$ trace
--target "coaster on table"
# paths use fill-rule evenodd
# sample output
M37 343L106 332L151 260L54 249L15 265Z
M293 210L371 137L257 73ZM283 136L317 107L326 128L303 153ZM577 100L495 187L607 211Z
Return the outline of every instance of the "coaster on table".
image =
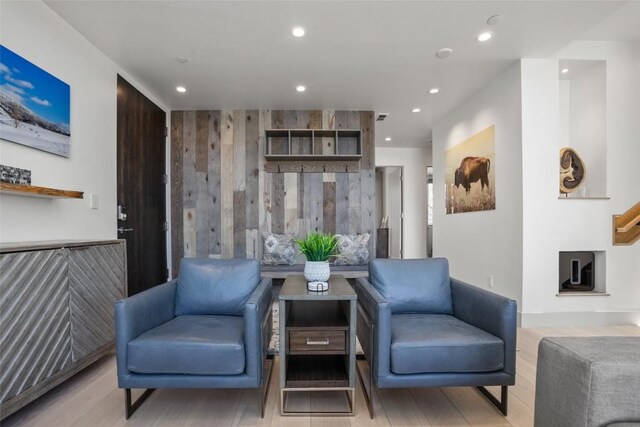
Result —
M307 287L309 291L320 292L328 290L328 282L316 281L312 281L314 282L308 282L308 283Z

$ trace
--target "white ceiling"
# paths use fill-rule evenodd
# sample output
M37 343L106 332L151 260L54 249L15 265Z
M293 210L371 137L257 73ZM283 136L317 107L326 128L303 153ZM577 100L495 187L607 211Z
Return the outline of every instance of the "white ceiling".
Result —
M591 30L591 37L633 39L639 34L637 20L629 19L629 9L640 16L640 6L621 1L433 1L429 2L369 1L338 2L318 1L298 2L106 1L46 1L51 8L124 69L141 82L171 109L360 109L391 113L376 129L376 144L380 146L424 146L430 141L432 125L485 83L491 77L521 57L546 57ZM444 47L454 48L454 54L446 60L435 59L435 51ZM477 43L475 36L486 29L496 33L489 43ZM298 40L290 34L293 26L305 26L308 35ZM485 20L496 13L504 18L498 26L489 26ZM442 89L438 95L429 95L426 91L434 85ZM305 94L294 91L298 83L308 86ZM176 85L185 85L188 92L179 95L175 90ZM187 64L177 63L176 56L188 57ZM410 113L415 106L423 110L419 113ZM383 140L388 136L394 138L390 144Z

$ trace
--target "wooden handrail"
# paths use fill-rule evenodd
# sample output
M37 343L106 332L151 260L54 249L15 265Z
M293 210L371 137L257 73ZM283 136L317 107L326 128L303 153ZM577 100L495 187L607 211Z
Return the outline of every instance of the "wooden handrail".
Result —
M624 213L620 215L613 215L613 245L630 245L640 240L640 202L638 202Z
M629 231L633 227L639 223L640 223L640 201L631 208L621 215L616 216L616 231L622 233Z

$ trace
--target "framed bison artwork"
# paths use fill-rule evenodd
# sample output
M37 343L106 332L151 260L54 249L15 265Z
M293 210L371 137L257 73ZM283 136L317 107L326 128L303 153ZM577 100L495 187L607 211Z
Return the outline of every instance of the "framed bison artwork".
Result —
M492 125L445 151L446 214L450 214L489 210L494 210L496 205L495 194L495 126Z

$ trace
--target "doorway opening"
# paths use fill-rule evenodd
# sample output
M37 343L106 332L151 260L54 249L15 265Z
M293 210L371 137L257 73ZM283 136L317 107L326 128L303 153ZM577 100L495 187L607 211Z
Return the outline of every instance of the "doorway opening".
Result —
M392 258L399 259L404 257L404 205L403 166L385 166L376 168L376 217L378 221L376 256L378 258Z
M426 235L427 241L427 257L433 257L433 167L428 165L427 170L427 231Z

